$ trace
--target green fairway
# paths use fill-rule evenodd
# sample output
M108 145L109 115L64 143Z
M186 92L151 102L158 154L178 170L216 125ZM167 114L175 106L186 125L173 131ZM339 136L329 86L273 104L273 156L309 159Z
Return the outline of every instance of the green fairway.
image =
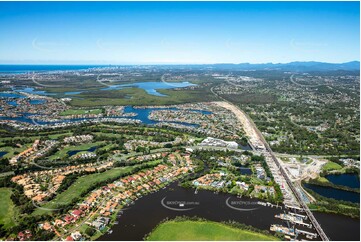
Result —
M328 161L330 162L328 162L322 167L323 171L339 170L342 169L342 166L334 162Z
M78 150L79 151L85 151L92 147L97 146L98 146L104 143L103 141L98 141L100 142L88 143L79 145L71 146L67 146L63 149L48 157L48 159L52 161L52 160L61 159L67 156L67 153L70 151Z
M10 188L0 188L0 224L4 224L6 229L15 225L15 221L16 209L10 197L12 192Z
M114 168L101 173L96 173L80 177L65 191L59 194L53 199L34 211L33 215L40 215L44 214L51 213L52 209L56 209L59 205L63 205L70 204L72 200L80 197L82 193L86 191L93 185L100 182L105 181L109 179L115 179L120 176L128 172L134 171L139 166L128 166L130 167ZM159 163L159 161L153 161L148 164L154 164Z
M75 115L92 114L98 114L102 113L102 110L100 109L92 109L88 110L78 109L68 109L70 110L66 110L60 113L61 116Z
M234 241L236 240L245 241L261 241L278 240L277 238L270 235L266 235L259 233L235 228L219 223L208 221L183 221L179 222L173 221L168 221L158 226L150 235L146 240L163 241L184 241L195 240L199 241L203 240L208 241L230 240Z
M23 147L20 148L18 147L5 146L0 148L0 152L8 152L1 158L7 158L9 159L15 155L14 153L17 152L19 153L29 148L30 146L31 148L31 144L24 144Z

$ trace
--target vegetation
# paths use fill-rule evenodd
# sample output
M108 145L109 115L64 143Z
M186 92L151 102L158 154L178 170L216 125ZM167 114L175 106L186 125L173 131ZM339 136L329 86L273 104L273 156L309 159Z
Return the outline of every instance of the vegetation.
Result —
M96 147L100 145L104 144L104 142L92 142L94 143L89 143L78 145L69 145L64 147L64 148L52 155L47 159L52 160L61 159L59 160L65 159L69 157L68 152L75 151L85 151L93 147Z
M322 168L322 170L326 172L335 170L339 170L342 169L342 166L334 162L329 161L329 162L326 163Z
M0 188L0 224L4 225L4 228L8 228L14 226L16 223L15 219L17 211L13 202L11 199L11 195L12 193L11 188Z
M239 105L245 112L249 114L265 137L274 151L281 153L308 155L359 155L360 151L359 142L360 132L359 97L359 74L351 73L345 78L345 73L331 72L308 73L307 75L295 75L298 85L291 80L289 73L274 71L256 71L252 73L239 71L231 73L233 77L238 80L236 84L224 83L217 85L213 90L219 95L227 100ZM247 80L242 81L241 76L247 76Z
M219 240L226 241L263 241L278 240L277 238L271 235L267 235L262 233L253 231L246 229L237 228L224 223L220 223L209 221L195 221L184 219L186 220L178 221L176 220L164 222L157 226L153 231L146 239L152 241L185 241L192 240L215 241Z
M84 93L77 95L81 98L75 98L69 103L73 106L78 107L90 107L108 105L132 105L136 106L149 105L166 105L188 103L195 102L214 101L218 99L210 92L209 88L199 88L194 90L183 88L178 90L170 89L162 89L156 90L160 93L167 96L159 96L151 95L142 89L136 88L125 88L127 89L108 91L97 91Z

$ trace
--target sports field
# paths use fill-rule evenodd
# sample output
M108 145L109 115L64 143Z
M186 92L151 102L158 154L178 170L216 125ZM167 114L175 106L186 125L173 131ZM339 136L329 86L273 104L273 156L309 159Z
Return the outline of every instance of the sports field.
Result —
M165 241L186 241L193 240L202 241L200 240L209 241L233 241L237 240L242 241L262 241L279 240L271 235L265 235L260 233L234 228L220 223L208 221L168 221L158 226L150 235L146 240Z

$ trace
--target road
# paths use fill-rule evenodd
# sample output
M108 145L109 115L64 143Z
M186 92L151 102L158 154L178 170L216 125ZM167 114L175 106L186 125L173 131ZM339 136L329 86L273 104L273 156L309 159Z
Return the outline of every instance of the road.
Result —
M293 194L302 208L306 213L313 225L319 235L323 241L327 241L328 238L312 213L309 209L307 205L302 198L302 196L299 191L301 188L298 183L293 184L284 168L279 162L272 150L264 138L262 134L258 129L251 118L245 113L236 106L222 98L225 102L213 102L216 104L229 110L233 112L242 124L244 129L250 140L250 143L253 143L254 146L263 151L266 156L266 161L269 155L273 162L268 161L267 163L272 171L274 167L272 163L276 165L278 170L282 175ZM278 172L275 171L271 173L278 176Z
M321 86L321 84L311 85L306 85L298 83L294 80L293 79L294 74L290 76L290 80L293 84L303 87L309 87L313 88Z

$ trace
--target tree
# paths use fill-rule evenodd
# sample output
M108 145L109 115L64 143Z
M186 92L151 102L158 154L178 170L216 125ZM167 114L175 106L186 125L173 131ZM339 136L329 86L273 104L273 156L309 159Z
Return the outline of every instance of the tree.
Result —
M85 232L89 237L93 236L96 231L94 228L88 227L85 231Z

